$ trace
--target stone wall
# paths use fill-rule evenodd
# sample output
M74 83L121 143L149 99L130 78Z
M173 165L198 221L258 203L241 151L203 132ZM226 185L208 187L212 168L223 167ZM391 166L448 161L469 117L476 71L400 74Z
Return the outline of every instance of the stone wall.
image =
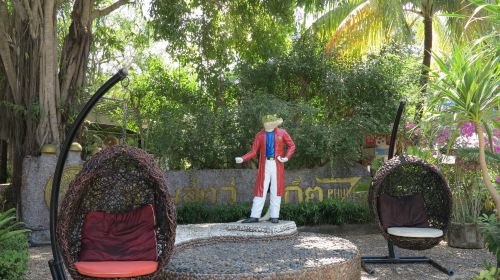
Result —
M52 179L57 161L57 154L49 153L43 153L38 157L26 157L23 162L23 181L21 190L22 204L22 219L26 226L33 231L29 235L30 242L34 245L50 244L50 234L49 227L50 223L49 216L50 195L52 183ZM61 192L59 198L60 203L69 183L76 174L80 170L83 163L80 156L80 152L69 152L68 157L61 182Z
M187 202L205 202L212 205L221 203L248 202L252 201L257 170L241 169L226 169L224 170L202 170L180 171L169 171L165 172L169 190L177 205ZM363 165L355 164L351 166L326 166L314 169L309 169L285 171L285 194L282 200L285 203L291 203L317 201L321 201L326 198L342 198L354 195L357 186L370 175Z
M11 189L11 185L10 183L6 183L4 184L0 184L0 211L2 208L2 206L4 206L5 193L7 192L10 187Z

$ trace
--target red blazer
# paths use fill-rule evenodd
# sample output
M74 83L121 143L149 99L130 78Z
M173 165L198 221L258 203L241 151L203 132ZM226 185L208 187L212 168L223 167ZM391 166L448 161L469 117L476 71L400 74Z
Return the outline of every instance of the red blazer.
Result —
M264 187L263 185L265 173L266 151L266 134L265 130L262 130L257 133L250 151L242 157L245 162L255 157L259 151L259 167L255 184L254 192L254 196L262 197ZM294 153L296 148L292 139L288 133L283 129L274 128L275 142L275 157L281 156L290 159ZM284 163L283 163L276 159L278 185L277 196L283 196L284 192ZM285 155L285 143L287 146L287 150Z

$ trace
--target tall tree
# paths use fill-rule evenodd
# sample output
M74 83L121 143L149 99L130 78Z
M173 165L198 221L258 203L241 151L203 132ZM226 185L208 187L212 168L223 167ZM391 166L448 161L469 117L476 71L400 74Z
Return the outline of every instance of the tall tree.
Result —
M157 38L166 39L168 43L169 54L183 66L191 66L196 72L200 86L207 93L203 98L216 114L232 92L229 89L231 77L229 73L236 63L243 61L253 64L266 61L287 51L291 44L290 36L295 31L294 24L294 10L296 6L296 2L287 0L273 1L248 1L244 0L224 1L190 1L168 0L154 0L152 6L151 13L154 32Z
M471 10L469 1L461 0L457 1L453 0L348 0L346 1L336 1L332 8L315 21L308 31L314 33L330 37L327 46L328 52L333 50L355 54L359 54L365 52L371 48L376 48L392 40L402 40L415 38L415 34L423 34L422 43L423 48L422 59L422 66L420 81L421 89L417 104L416 120L420 120L422 109L422 100L426 98L427 86L429 79L429 69L431 65L431 56L436 38L435 33L439 40L438 49L449 48L449 41L457 40L468 34L463 34L465 22L455 18L443 18L441 14ZM481 29L480 25L469 29L471 35L474 28Z
M13 182L16 189L16 199L19 204L19 200L23 157L37 154L41 145L51 143L58 145L64 137L64 129L68 116L67 112L84 81L92 35L92 24L96 19L107 15L121 6L130 2L129 0L118 0L108 5L109 1L89 0L62 1L46 0L21 1L17 0L0 0L0 51L1 65L7 79L0 92L0 138L8 139L13 146ZM69 29L64 38L59 41L57 37L58 13L63 6L72 4ZM62 47L58 48L58 42L62 42Z

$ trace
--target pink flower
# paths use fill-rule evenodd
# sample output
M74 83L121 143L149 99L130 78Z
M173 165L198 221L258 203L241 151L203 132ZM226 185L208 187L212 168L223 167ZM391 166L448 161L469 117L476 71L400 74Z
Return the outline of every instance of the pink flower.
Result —
M405 128L408 129L413 129L416 125L412 123L408 123L410 122L406 123Z
M464 122L460 128L460 131L461 135L468 137L470 137L474 134L475 130L475 124L471 122Z
M448 138L449 136L449 130L450 129L446 128L444 129L440 132L440 133L442 137L444 137Z
M441 143L446 143L447 142L447 138L442 136L438 138L438 143L443 144Z

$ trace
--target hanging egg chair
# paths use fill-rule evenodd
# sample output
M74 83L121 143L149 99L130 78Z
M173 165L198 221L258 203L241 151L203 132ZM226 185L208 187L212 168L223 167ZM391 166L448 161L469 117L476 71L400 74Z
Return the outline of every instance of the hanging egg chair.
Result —
M82 170L71 183L62 202L63 207L59 214L57 229L58 242L67 268L73 279L83 279L87 276L100 277L116 275L123 277L134 277L151 274L151 276L168 262L173 249L176 225L174 205L168 194L164 176L151 157L140 149L123 145L117 145L106 149L95 155L85 163ZM103 266L102 272L98 269Z
M140 149L124 145L111 146L91 157L70 184L62 203L58 210L58 196L62 172L70 146L82 122L93 107L104 94L117 83L125 78L128 73L124 70L120 70L102 86L87 103L77 117L61 149L55 171L51 194L50 225L52 251L54 259L48 262L53 279L67 279L64 266L74 279L117 278L151 279L156 277L161 269L168 263L174 247L176 227L176 213L174 204L168 192L164 175L155 163L152 157Z
M452 205L451 192L446 180L436 167L422 159L407 155L400 155L393 157L399 124L405 105L405 101L401 101L393 127L387 160L375 174L369 191L368 202L372 213L380 231L387 241L388 251L388 256L362 256L362 267L370 274L374 274L373 270L368 269L365 264L393 264L428 263L445 273L451 276L454 272L442 266L431 258L424 256L408 256L401 257L396 255L394 246L411 250L425 250L436 246L444 237L450 222Z
M369 193L369 204L378 226L385 239L390 241L397 247L414 250L423 250L432 248L442 240L447 230L450 221L451 211L451 193L446 180L436 167L423 160L413 156L400 155L384 163L375 175ZM395 211L409 207L413 214L405 215L404 211ZM394 200L405 206L401 207L393 207ZM392 211L398 213L383 213Z

